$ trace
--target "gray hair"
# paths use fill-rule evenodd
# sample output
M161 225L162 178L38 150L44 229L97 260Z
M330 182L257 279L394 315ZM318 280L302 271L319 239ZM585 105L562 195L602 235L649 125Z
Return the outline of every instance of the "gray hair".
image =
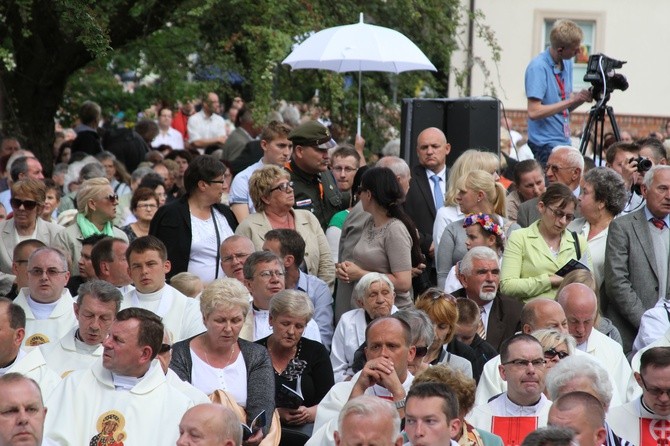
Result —
M292 289L285 289L277 293L270 299L269 310L270 317L275 318L281 315L288 315L305 319L305 324L307 324L313 316L314 312L314 306L309 296L304 292Z
M560 396L561 389L571 381L577 378L586 378L591 382L593 391L597 394L598 399L604 407L609 407L612 398L613 388L607 371L593 359L587 355L575 355L567 357L559 362L548 371L546 378L546 386L551 400L554 401Z
M521 445L522 446L570 446L574 444L573 440L576 434L574 430L566 427L548 426L537 429L526 436Z
M390 287L391 291L394 292L394 288L393 284L387 276L386 274L379 273L375 272L371 272L366 274L359 280L354 289L354 295L356 299L359 303L363 302L366 295L373 283L382 282L386 284Z
M108 282L103 280L94 279L83 283L78 289L77 305L81 306L85 296L89 296L98 300L104 303L115 302L115 314L119 311L123 297L122 293L115 286Z
M530 334L537 339L542 345L544 351L564 343L567 345L568 352L570 356L574 355L576 348L576 342L573 336L567 333L562 333L555 329L542 328L534 331Z
M648 189L651 188L655 175L655 173L662 170L666 170L670 169L670 165L654 165L645 175L643 181L644 184Z
M398 157L400 154L400 139L396 138L391 140L387 142L381 150L382 155L385 157L391 156Z
M69 270L68 263L68 256L64 252L59 249L51 247L46 246L38 248L30 254L28 261L29 266L36 255L46 252L53 253L57 255L61 263L63 270Z
M140 182L143 177L148 174L154 172L152 168L147 166L142 166L137 168L132 172L131 177L131 182Z
M300 123L300 113L297 107L291 104L287 104L282 108L280 112L284 122L292 126L293 127L297 127Z
M624 208L628 199L625 184L622 177L617 172L612 169L604 167L597 167L588 171L584 176L584 181L593 188L595 200L604 203L605 209L609 212L611 216L617 216Z
M223 309L240 309L245 319L250 307L250 298L249 293L245 286L235 278L225 278L223 279L218 279L212 282L203 289L200 300L200 309L204 318L206 318L219 307L223 307Z
M490 248L484 246L480 246L471 248L465 255L461 261L459 267L460 273L464 275L468 275L472 272L474 260L486 260L499 262L499 258L498 254Z
M411 328L411 345L416 346L424 341L427 347L431 346L435 336L435 333L432 322L427 314L423 311L422 311L413 308L411 309L400 310L390 316L405 321Z
M403 177L409 177L411 173L410 169L405 160L396 156L385 156L376 163L375 167L385 167L390 169L396 176Z
M283 263L279 257L275 254L269 251L255 251L248 257L243 266L243 274L244 278L248 280L252 280L256 271L256 266L260 263L264 263L277 262L282 272L284 272L284 268Z
M556 153L560 151L565 151L564 155L566 160L571 167L579 167L583 172L584 168L584 159L581 153L578 149L571 146L560 145L553 148L551 153Z
M400 434L400 425L401 421L398 412L392 404L388 401L378 397L369 395L361 395L348 401L341 410L338 419L338 431L342 436L343 425L345 418L351 415L357 415L372 418L390 419L393 424L393 429L390 433L389 445L394 443Z

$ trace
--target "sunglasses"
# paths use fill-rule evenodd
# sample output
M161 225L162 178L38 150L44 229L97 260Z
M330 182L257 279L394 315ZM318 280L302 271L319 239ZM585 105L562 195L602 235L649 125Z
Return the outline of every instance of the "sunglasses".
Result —
M428 352L428 347L426 346L418 347L417 345L415 348L415 356L420 358L426 356Z
M569 356L569 353L564 351L558 351L554 348L550 348L544 352L544 357L547 359L552 359L556 357L557 355L560 360L561 360Z
M103 197L106 199L111 202L118 202L119 198L120 197L116 194L110 194L110 195Z
M20 209L21 206L23 206L25 210L29 211L34 209L38 204L39 203L33 200L22 200L15 198L11 198L10 200L10 204L12 208L16 209Z
M271 188L269 192L271 193L277 190L279 190L283 192L288 192L288 188L293 189L294 184L292 180L288 182L284 182L273 188Z
M169 344L162 344L160 350L159 349L159 354L161 354L169 352L172 348L173 347Z

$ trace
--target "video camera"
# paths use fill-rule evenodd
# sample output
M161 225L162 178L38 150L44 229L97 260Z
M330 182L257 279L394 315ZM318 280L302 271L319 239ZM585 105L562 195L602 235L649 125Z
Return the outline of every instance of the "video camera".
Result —
M615 73L614 70L622 67L626 62L613 59L601 53L589 56L586 73L583 80L592 84L592 90L594 98L599 98L603 93L607 95L616 89L617 90L625 91L629 85L627 79L623 74Z

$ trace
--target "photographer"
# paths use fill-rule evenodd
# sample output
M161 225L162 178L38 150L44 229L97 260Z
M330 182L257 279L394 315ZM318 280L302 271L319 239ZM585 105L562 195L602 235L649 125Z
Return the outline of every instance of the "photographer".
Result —
M583 33L577 24L568 20L556 20L550 34L550 47L531 61L526 70L525 77L525 88L528 101L527 105L528 117L528 144L537 160L544 166L553 147L560 145L570 145L570 129L569 112L585 102L589 102L593 99L590 90L582 90L577 93L572 93L573 81L573 63L571 59L580 53Z

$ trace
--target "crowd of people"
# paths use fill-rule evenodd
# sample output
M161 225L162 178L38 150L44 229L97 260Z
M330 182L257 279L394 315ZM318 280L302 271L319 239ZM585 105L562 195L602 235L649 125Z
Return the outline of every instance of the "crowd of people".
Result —
M661 444L670 415L670 168L663 141L653 137L607 144L601 166L570 145L563 124L571 109L592 98L587 91L567 99L563 90L544 95L539 77L551 60L557 85L571 88L570 59L579 49L581 34L567 21L555 23L550 48L530 64L527 73L530 125L527 140L532 159L522 159L503 145L524 143L508 133L499 151L469 149L453 160L447 134L431 127L415 135L417 164L411 167L390 148L374 163L359 136L353 145L336 143L327 125L286 104L260 124L239 97L224 115L216 92L206 93L198 109L189 101L176 108L155 106L156 121L144 119L133 129L99 129L101 108L89 100L81 106L80 124L57 141L51 178L45 179L42 162L10 136L0 144L0 201L6 210L0 229L0 445L324 445L385 444L423 446L575 445L600 446Z

